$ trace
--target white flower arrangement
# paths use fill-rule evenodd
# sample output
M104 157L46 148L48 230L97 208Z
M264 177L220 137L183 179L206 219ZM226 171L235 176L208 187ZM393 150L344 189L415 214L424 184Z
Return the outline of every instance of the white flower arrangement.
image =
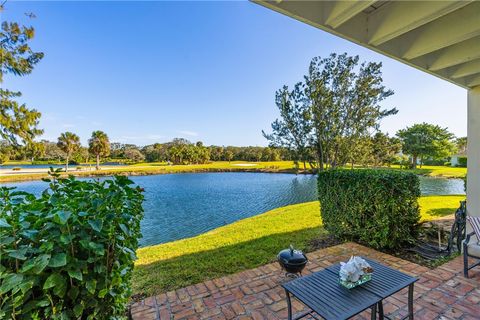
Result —
M346 287L350 288L365 282L371 279L371 273L373 272L373 268L362 258L357 256L352 256L347 263L341 262L339 274L341 284L346 286Z

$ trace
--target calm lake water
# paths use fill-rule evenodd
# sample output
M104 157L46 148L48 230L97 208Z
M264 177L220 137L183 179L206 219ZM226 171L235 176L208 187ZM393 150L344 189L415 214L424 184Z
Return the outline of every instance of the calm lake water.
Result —
M272 209L290 204L312 201L317 198L316 185L316 177L312 175L302 175L259 173L194 173L192 174L179 174L140 176L131 177L133 181L145 188L145 216L142 222L142 229L143 237L140 242L141 246L157 244L193 236L247 217L253 216ZM463 181L459 179L448 179L421 177L421 189L423 194L464 194ZM48 185L40 181L26 182L3 184L10 186L16 186L23 191L39 194Z

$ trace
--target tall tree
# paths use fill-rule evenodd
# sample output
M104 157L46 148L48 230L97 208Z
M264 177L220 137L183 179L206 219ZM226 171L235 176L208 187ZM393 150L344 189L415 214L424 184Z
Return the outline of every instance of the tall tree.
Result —
M25 154L31 161L32 165L36 158L38 158L42 157L45 153L45 145L41 142L31 141L33 142L28 143L24 148Z
M458 153L466 155L467 153L467 137L460 137L456 139L455 142L457 150Z
M22 94L19 92L11 91L4 88L3 84L4 74L11 74L17 76L24 76L30 74L37 63L43 58L44 54L40 52L35 52L31 49L29 44L34 36L34 28L22 26L16 23L8 22L4 21L1 26L0 35L0 85L0 126L0 138L6 140L13 145L18 145L19 141L25 144L31 143L36 135L40 135L43 131L37 128L41 114L34 109L29 109L25 104L21 104L16 101Z
M381 63L364 62L359 65L359 56L349 56L345 53L340 55L332 54L327 58L323 59L319 57L313 59L310 65L308 74L305 78L306 90L312 106L314 133L314 145L321 170L327 166L335 168L342 157L342 151L354 148L359 140L368 136L371 130L378 130L380 119L399 112L394 108L385 110L380 107L380 102L392 95L393 91L386 89L382 82Z
M276 104L280 111L281 120L277 120L272 124L273 134L263 134L273 145L285 147L296 152L307 158L309 153L314 150L319 169L334 168L358 157L358 154L365 152L370 136L370 132L378 130L380 119L398 113L395 108L385 110L380 106L380 102L392 95L393 91L386 89L382 82L381 63L371 63L364 62L360 64L358 56L350 57L346 53L341 55L333 54L324 59L317 57L311 60L308 72L303 82L296 84L292 92L286 87L276 92Z
M129 160L135 162L140 162L145 160L145 156L136 148L126 148L124 152L124 157Z
M386 164L390 164L393 160L396 154L401 151L401 144L399 139L394 137L389 137L388 134L378 131L372 138L372 158L374 166L381 166Z
M54 160L59 162L65 159L66 157L65 153L59 148L56 142L52 142L47 140L40 141L44 144L45 148L45 152L44 157L45 159L50 161Z
M100 157L107 157L110 152L110 143L107 134L102 131L97 130L93 132L91 137L88 142L89 146L89 153L96 155L96 170L100 170Z
M445 128L439 127L441 126L426 123L416 124L412 126L398 131L397 134L402 143L402 152L411 156L412 162L412 167L416 168L419 159L420 161L420 167L422 166L424 159L428 157L437 158L443 158L451 155L455 147L452 141L454 135Z
M8 142L4 140L0 140L0 164L2 164L8 161L13 152L13 150L11 146Z
M71 132L66 132L61 134L58 138L58 140L57 144L60 149L65 152L66 156L66 160L65 169L68 173L68 169L69 161L72 155L75 152L80 148L80 140L79 136Z
M272 124L272 133L268 134L262 131L263 136L270 142L270 146L277 147L284 147L290 149L295 156L294 160L303 162L304 171L306 168L306 163L309 159L309 147L312 137L312 127L313 129L311 106L309 99L305 94L305 88L303 83L297 83L291 92L286 85L276 92L275 101L276 105L280 112L281 119L276 119Z

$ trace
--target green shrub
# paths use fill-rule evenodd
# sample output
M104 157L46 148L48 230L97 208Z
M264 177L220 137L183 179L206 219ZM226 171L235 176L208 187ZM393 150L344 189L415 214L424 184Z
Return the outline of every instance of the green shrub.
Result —
M458 157L458 159L457 166L460 167L467 167L467 157Z
M420 195L419 180L415 174L392 170L382 169L376 170L367 169L363 170L331 170L318 173L318 191L321 208L321 214L324 227L331 233L339 237L364 243L373 248L392 250L412 242L415 238L420 215L417 199Z
M132 181L125 177L118 177L102 181L77 181L73 177L58 180L58 170L46 191L38 198L31 194L4 187L0 189L0 319L119 319L125 317L125 309L131 292L130 283L140 231L140 222L143 216L142 202L143 196L139 187L132 187Z

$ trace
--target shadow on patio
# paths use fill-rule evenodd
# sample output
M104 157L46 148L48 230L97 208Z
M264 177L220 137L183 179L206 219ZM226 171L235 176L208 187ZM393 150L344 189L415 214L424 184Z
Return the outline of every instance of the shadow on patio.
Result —
M276 262L253 269L160 294L135 303L131 309L133 319L286 319L286 304L284 292L280 285L284 279L284 275ZM308 254L310 260L306 273L318 271L336 262L345 260L353 254L370 258L409 274L421 277L415 286L414 303L415 315L417 319L477 319L480 312L480 269L472 270L470 279L463 278L461 256L433 270L365 247L354 243L350 242L332 247L315 251ZM385 312L397 319L407 314L406 291L403 290L384 301ZM293 305L295 313L303 311L303 305L295 301ZM356 317L356 319L364 319L370 315L366 312Z

